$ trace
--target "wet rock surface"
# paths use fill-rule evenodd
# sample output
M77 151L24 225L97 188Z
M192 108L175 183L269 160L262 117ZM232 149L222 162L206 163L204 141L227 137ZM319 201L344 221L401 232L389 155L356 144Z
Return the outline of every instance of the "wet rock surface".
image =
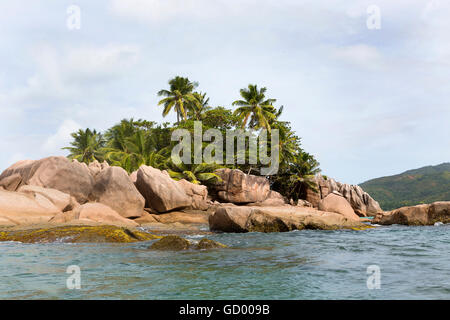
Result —
M180 251L192 249L197 250L202 250L222 248L227 248L227 246L215 241L207 239L203 239L196 244L193 243L188 240L176 235L170 235L166 236L152 244L149 248L150 250L169 251Z
M0 231L0 241L16 241L24 243L50 243L54 242L71 243L127 243L154 240L162 237L141 231L111 226L59 226L61 227L31 229L25 230L10 230Z

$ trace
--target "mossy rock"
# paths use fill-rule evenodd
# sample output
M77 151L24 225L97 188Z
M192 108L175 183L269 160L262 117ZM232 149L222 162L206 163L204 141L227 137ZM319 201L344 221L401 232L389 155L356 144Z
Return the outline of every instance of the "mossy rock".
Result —
M200 250L209 249L223 248L227 248L227 246L218 242L211 240L205 238L205 239L200 240L196 247L196 249Z
M208 249L223 248L227 248L227 246L215 241L207 239L202 239L197 245L193 245L190 241L175 235L169 235L171 236L166 236L151 245L149 249L153 250L172 251L181 251L190 249L203 250Z
M350 228L353 230L356 231L364 231L364 230L376 228L375 226L365 225L363 226Z
M129 243L159 239L162 237L151 234L145 232L112 226L65 226L61 227L46 228L26 230L10 231L6 231L0 232L0 241L18 241L24 243L49 243L53 242L74 243Z
M166 236L154 243L148 248L154 250L173 251L177 251L188 250L190 247L190 242L187 240L178 236L173 235L167 236Z

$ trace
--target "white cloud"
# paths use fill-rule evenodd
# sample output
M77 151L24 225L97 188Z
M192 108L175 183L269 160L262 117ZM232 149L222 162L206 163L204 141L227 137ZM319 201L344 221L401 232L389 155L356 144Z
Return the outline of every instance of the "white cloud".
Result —
M104 130L125 117L143 118L162 122L161 109L157 107L157 91L167 86L167 80L176 75L183 75L200 82L200 89L211 94L211 103L227 106L238 97L239 89L250 83L268 86L269 94L286 107L284 119L289 120L302 138L305 149L316 155L326 173L346 182L356 182L388 172L394 172L398 166L410 166L449 161L450 149L442 147L442 141L450 135L449 129L450 71L449 1L395 0L334 0L130 0L76 1L82 10L83 22L81 30L69 33L64 22L66 5L57 2L17 0L13 3L1 2L0 18L8 23L8 30L1 30L0 60L0 147L8 152L0 155L0 167L7 165L13 154L27 158L37 158L63 152L58 148L68 145L67 136L78 126ZM366 26L367 6L377 4L381 8L382 30L368 30Z
M61 150L61 148L69 146L72 139L71 134L81 128L81 125L70 119L66 119L68 120L64 120L55 133L47 138L43 144L42 149L44 152L51 153L54 155L59 155L63 153L68 153Z
M361 67L366 67L370 69L375 67L379 67L383 61L382 60L382 56L376 47L371 46L364 44L358 44L356 45L346 46L342 47L338 47L333 50L334 56L339 59L343 62L350 64L354 64Z
M110 79L119 76L137 63L140 57L140 51L137 46L127 45L109 45L105 47L92 47L74 48L67 50L67 54L63 63L62 67L64 74L64 78L73 81L80 81L85 80L94 81L104 79Z
M86 89L89 90L119 78L139 61L140 51L137 46L125 45L108 45L103 47L85 46L74 48L58 49L54 46L44 45L34 47L33 54L35 65L35 73L27 78L24 85L16 88L9 93L3 93L4 98L11 104L28 104L40 106L42 102L51 99L61 100L80 97Z
M219 2L215 1L215 5L211 5L211 1L201 0L124 0L112 0L110 6L111 10L116 14L123 16L151 22L158 22L172 19L182 15L186 17L197 18L207 16L217 12ZM198 10L198 8L202 8L202 10Z

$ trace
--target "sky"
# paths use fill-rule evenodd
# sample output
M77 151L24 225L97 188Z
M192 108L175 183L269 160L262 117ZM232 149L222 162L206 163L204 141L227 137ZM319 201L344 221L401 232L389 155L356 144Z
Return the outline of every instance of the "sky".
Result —
M70 145L70 133L82 128L105 130L124 118L146 119L159 122L176 120L174 116L162 117L156 92L167 87L168 80L179 74L200 83L199 90L208 93L211 105L231 107L231 103L239 98L239 90L251 83L268 88L267 95L278 100L274 106L284 106L283 120L291 122L293 128L302 139L303 148L317 157L324 174L346 183L357 184L373 178L400 173L406 170L450 161L450 13L450 1L398 0L302 0L57 0L16 0L0 2L0 171L21 159L38 159L52 155L68 155L60 148ZM79 21L70 9L72 5L79 9Z

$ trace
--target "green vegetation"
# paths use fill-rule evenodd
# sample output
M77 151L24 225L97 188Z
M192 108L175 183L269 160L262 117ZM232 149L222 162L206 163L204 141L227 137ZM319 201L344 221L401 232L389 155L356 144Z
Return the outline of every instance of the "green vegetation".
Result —
M270 124L276 118L276 110L273 105L276 101L276 99L266 99L265 94L267 90L265 87L258 90L257 85L253 85L249 84L248 89L240 89L240 95L245 100L237 100L233 102L232 106L238 106L234 113L242 121L242 129L246 126L249 119L250 119L249 127L253 129L265 128L270 132L271 127Z
M96 132L96 130L91 131L90 129L82 130L80 129L79 131L71 134L74 140L71 144L73 146L71 147L62 148L70 151L69 157L78 161L88 163L102 157L101 151L104 145L104 141L101 134Z
M171 161L166 162L166 164L169 167L167 171L171 177L175 180L180 180L184 179L192 183L197 184L202 184L206 185L210 183L219 182L221 181L221 178L213 172L220 167L216 164L208 164L204 163L200 164L186 164L182 163L176 164Z
M19 241L23 243L50 243L60 241L67 243L97 243L101 242L112 243L129 243L159 239L162 237L145 232L112 226L104 225L102 226L69 226L42 228L38 229L24 230L0 231L0 242L9 241Z
M425 203L430 203L438 201L450 201L450 163L445 163L435 166L429 166L413 170L407 171L401 174L392 176L379 178L368 181L360 185L368 193L376 200L380 203L381 207L385 210L390 210L405 206L410 206Z
M162 116L167 116L171 111L177 114L177 122L173 124L167 123L160 124L144 120L124 119L103 133L88 128L72 134L73 140L70 147L64 148L70 151L69 157L88 164L94 160L105 161L112 165L122 167L130 173L136 170L142 165L148 165L163 170L167 170L171 177L177 180L184 179L194 183L207 185L221 180L213 171L221 167L240 169L246 173L259 174L261 167L268 167L257 160L257 164L249 164L249 139L245 139L245 164L224 165L220 163L208 164L174 164L170 156L173 148L179 141L171 141L172 132L177 129L187 129L194 138L194 121L201 121L203 132L213 128L221 131L224 138L227 131L241 129L246 134L256 136L259 130L268 129L268 152L279 150L279 170L277 174L269 177L274 190L296 200L304 196L306 187L313 187L312 177L320 171L319 164L313 156L305 152L301 147L301 140L291 129L290 123L279 119L284 107L275 108L276 99L266 97L267 89L251 84L246 88L240 90L241 99L231 103L238 108L233 110L220 106L212 107L206 93L195 91L199 84L178 76L169 81L169 89L163 89L157 93L162 98L157 104L162 107ZM280 145L271 145L271 129L279 129ZM208 146L211 142L203 142L202 151ZM226 160L225 143L223 153ZM216 151L212 151L212 156L216 156ZM235 159L239 155L235 153Z

